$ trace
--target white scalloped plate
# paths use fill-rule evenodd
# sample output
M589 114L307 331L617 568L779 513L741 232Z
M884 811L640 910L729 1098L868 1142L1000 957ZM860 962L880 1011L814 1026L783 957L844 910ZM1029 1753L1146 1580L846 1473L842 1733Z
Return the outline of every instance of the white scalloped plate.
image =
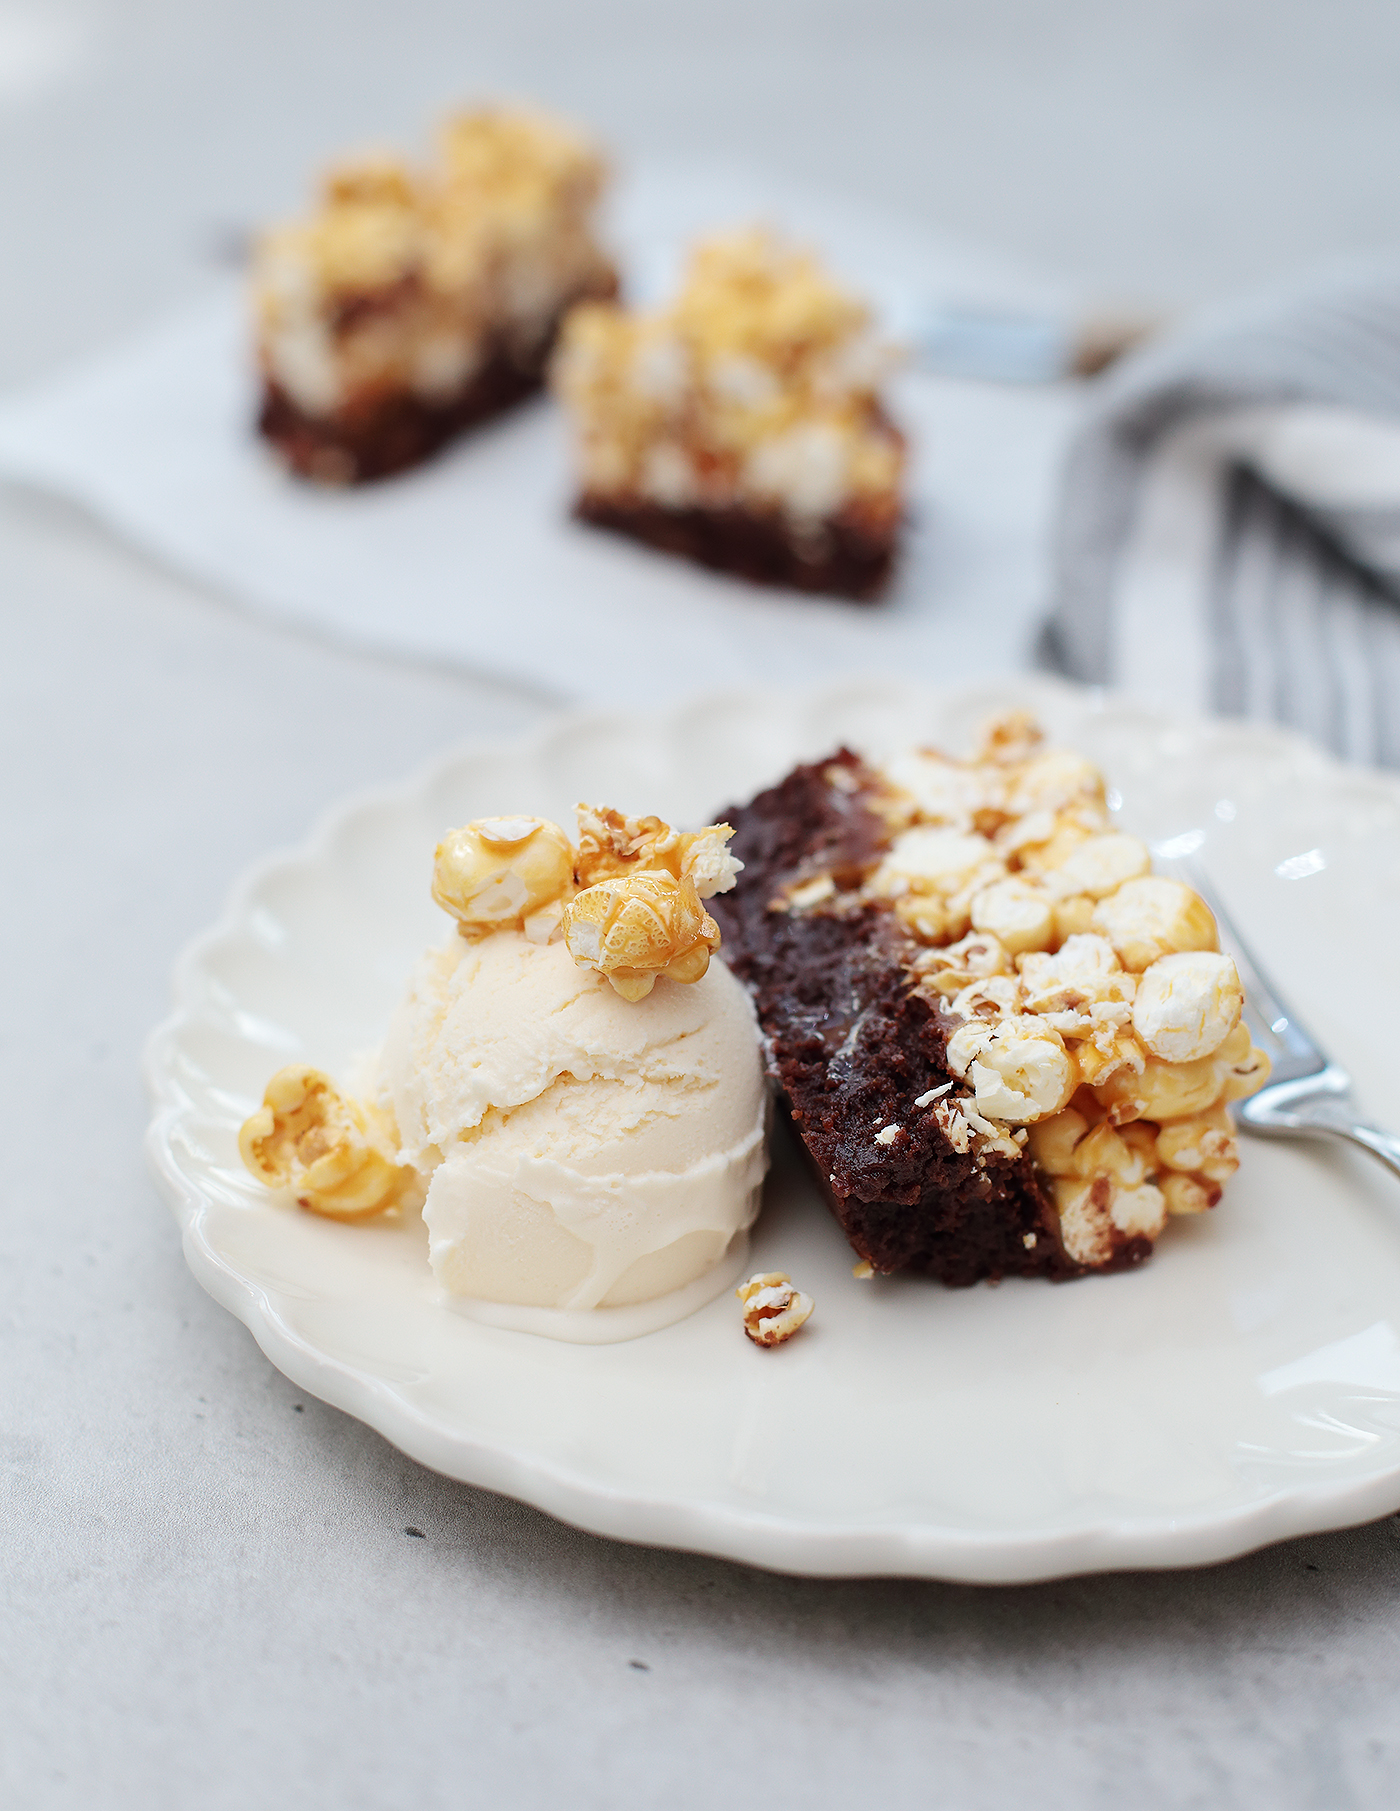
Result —
M1100 759L1122 797L1122 823L1151 838L1203 832L1202 858L1268 967L1314 1031L1360 1080L1361 1105L1380 1123L1400 1124L1400 1076L1391 1029L1399 996L1400 782L1340 767L1299 739L1250 725L1176 724L1073 688L1027 679L948 696L891 685L717 699L656 719L619 715L572 718L533 741L454 754L408 786L351 801L299 853L266 861L243 881L227 914L178 964L175 1014L153 1034L146 1061L156 1109L148 1146L196 1276L297 1384L357 1416L430 1468L516 1496L601 1534L815 1574L907 1574L990 1582L1219 1560L1282 1537L1358 1522L1400 1508L1400 1188L1377 1166L1341 1150L1252 1142L1218 1212L1169 1227L1151 1264L1132 1275L950 1292L916 1279L853 1280L852 1255L791 1157L781 1150L754 1244L754 1267L789 1269L818 1304L800 1339L768 1352L743 1339L734 1302L720 1298L674 1328L620 1345L581 1347L479 1325L434 1303L421 1226L342 1227L274 1206L239 1168L235 1133L275 1067L305 1059L335 1071L378 1038L411 962L440 927L426 887L432 846L445 827L488 812L531 810L567 821L574 799L591 795L697 822L844 738L877 754L920 739L965 747L982 716L1007 701L1031 702L1055 735Z

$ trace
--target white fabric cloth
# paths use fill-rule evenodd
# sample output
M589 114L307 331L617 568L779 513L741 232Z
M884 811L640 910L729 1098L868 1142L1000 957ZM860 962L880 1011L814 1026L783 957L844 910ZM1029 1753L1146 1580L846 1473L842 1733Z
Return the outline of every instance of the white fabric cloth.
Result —
M1114 682L1161 708L1202 713L1221 708L1252 717L1282 717L1358 761L1397 760L1396 724L1386 702L1400 679L1400 609L1305 533L1288 504L1316 519L1353 513L1358 518L1350 547L1377 573L1400 570L1400 425L1346 410L1304 405L1232 412L1179 428L1167 437L1151 461L1119 575L1111 657ZM1240 480L1252 472L1265 489Z
M230 287L186 315L0 412L0 473L72 496L156 558L258 613L376 651L476 669L567 699L657 700L729 684L893 669L946 676L1025 661L1042 601L1045 548L1056 461L1075 408L1075 386L1010 389L907 373L895 384L895 411L911 437L913 517L903 569L889 599L875 607L759 590L571 522L566 428L555 406L542 399L469 436L434 463L402 478L347 492L319 491L282 474L251 429L256 402L242 293ZM632 182L620 197L612 227L631 294L647 300L670 289L683 247L697 232L766 216L822 249L896 332L931 300L964 295L1043 306L1047 291L977 255L736 171L660 169Z
M1336 275L1222 314L1127 362L1104 383L1068 459L1060 519L1057 596L1042 648L1051 663L1081 679L1122 686L1144 701L1175 711L1212 711L1288 722L1356 761L1400 764L1400 270L1390 266Z

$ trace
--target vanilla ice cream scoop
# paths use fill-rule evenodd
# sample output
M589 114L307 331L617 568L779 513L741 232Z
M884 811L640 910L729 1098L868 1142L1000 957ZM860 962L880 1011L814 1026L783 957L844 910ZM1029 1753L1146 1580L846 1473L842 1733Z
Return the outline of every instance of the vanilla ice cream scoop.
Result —
M596 970L576 964L563 942L539 943L512 929L473 941L455 935L422 957L389 1030L382 1061L381 1092L391 1099L405 1160L428 1180L425 1214L433 1272L450 1293L483 1301L571 1311L621 1307L683 1291L719 1263L756 1216L766 1166L765 1093L755 1018L746 993L721 963L689 986L662 978L641 1001L625 1001Z

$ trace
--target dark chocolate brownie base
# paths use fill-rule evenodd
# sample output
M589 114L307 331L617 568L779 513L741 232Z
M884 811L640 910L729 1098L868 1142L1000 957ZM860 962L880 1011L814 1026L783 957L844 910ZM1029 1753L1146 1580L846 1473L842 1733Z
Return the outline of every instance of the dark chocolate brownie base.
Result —
M258 422L259 432L273 444L287 465L299 475L329 484L354 484L391 476L424 462L463 430L506 410L542 387L542 364L529 371L514 364L505 354L497 353L452 403L434 404L406 393L384 398L365 409L347 409L328 419L308 416L275 384L267 383Z
M581 299L608 299L616 288L599 285L561 308L538 343L525 354L501 341L494 347L467 385L448 401L431 402L406 392L376 399L363 406L345 408L326 418L308 415L274 382L266 380L257 428L296 474L324 483L346 485L388 477L421 464L464 431L507 410L540 390L563 316Z
M851 520L832 518L809 540L796 537L780 513L758 515L736 507L671 509L643 501L624 502L585 493L574 506L577 518L712 569L732 573L758 584L839 596L858 601L873 601L887 585L895 564L898 531L874 532Z
M878 779L844 748L826 761L798 768L782 783L723 816L737 828L732 848L746 866L734 890L706 902L723 929L725 957L754 998L767 1049L769 1069L822 1192L855 1251L881 1272L913 1269L957 1287L1010 1274L1062 1279L1083 1273L1060 1243L1057 1218L1029 1159L955 1151L933 1109L915 1107L917 1098L954 1080L946 1066L946 1043L955 1023L933 1000L912 989L905 964L919 947L889 910L867 904L802 911L771 910L768 903L803 875L833 872L839 886L856 887L889 841L884 821L868 804ZM1119 1249L1110 1268L1128 1268L1150 1254L1150 1241L1134 1238ZM902 1129L892 1144L875 1144L875 1130L892 1122Z

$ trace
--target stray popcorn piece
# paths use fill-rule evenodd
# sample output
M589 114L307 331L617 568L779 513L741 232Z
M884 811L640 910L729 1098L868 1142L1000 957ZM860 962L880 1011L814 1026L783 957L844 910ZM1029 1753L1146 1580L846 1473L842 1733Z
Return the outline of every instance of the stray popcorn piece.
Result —
M650 993L659 975L681 983L696 983L707 971L711 954L720 946L720 928L703 908L693 880L658 870L605 879L579 892L563 910L564 938L570 954L578 964L595 968L625 1000L638 1001Z
M787 1272L758 1273L736 1289L736 1295L744 1306L743 1320L745 1333L755 1344L771 1347L789 1340L810 1317L814 1306L812 1298L795 1289Z
M267 1084L263 1106L244 1123L239 1136L239 1152L247 1168L269 1189L294 1191L299 1205L322 1216L345 1220L362 1219L395 1207L415 1173L398 1162L397 1141L377 1109L344 1095L329 1076L307 1065L283 1067Z
M564 905L574 889L574 851L563 829L547 820L524 815L478 819L448 834L436 849L432 893L436 902L457 919L463 936L479 937L504 928L520 929L535 942L548 942L560 929Z
M580 804L576 807L579 830L576 870L579 886L586 888L602 880L648 871L667 871L677 879L691 879L701 900L731 889L743 865L725 848L734 831L728 824L713 825L696 832L678 832L656 816L628 817L609 807Z

